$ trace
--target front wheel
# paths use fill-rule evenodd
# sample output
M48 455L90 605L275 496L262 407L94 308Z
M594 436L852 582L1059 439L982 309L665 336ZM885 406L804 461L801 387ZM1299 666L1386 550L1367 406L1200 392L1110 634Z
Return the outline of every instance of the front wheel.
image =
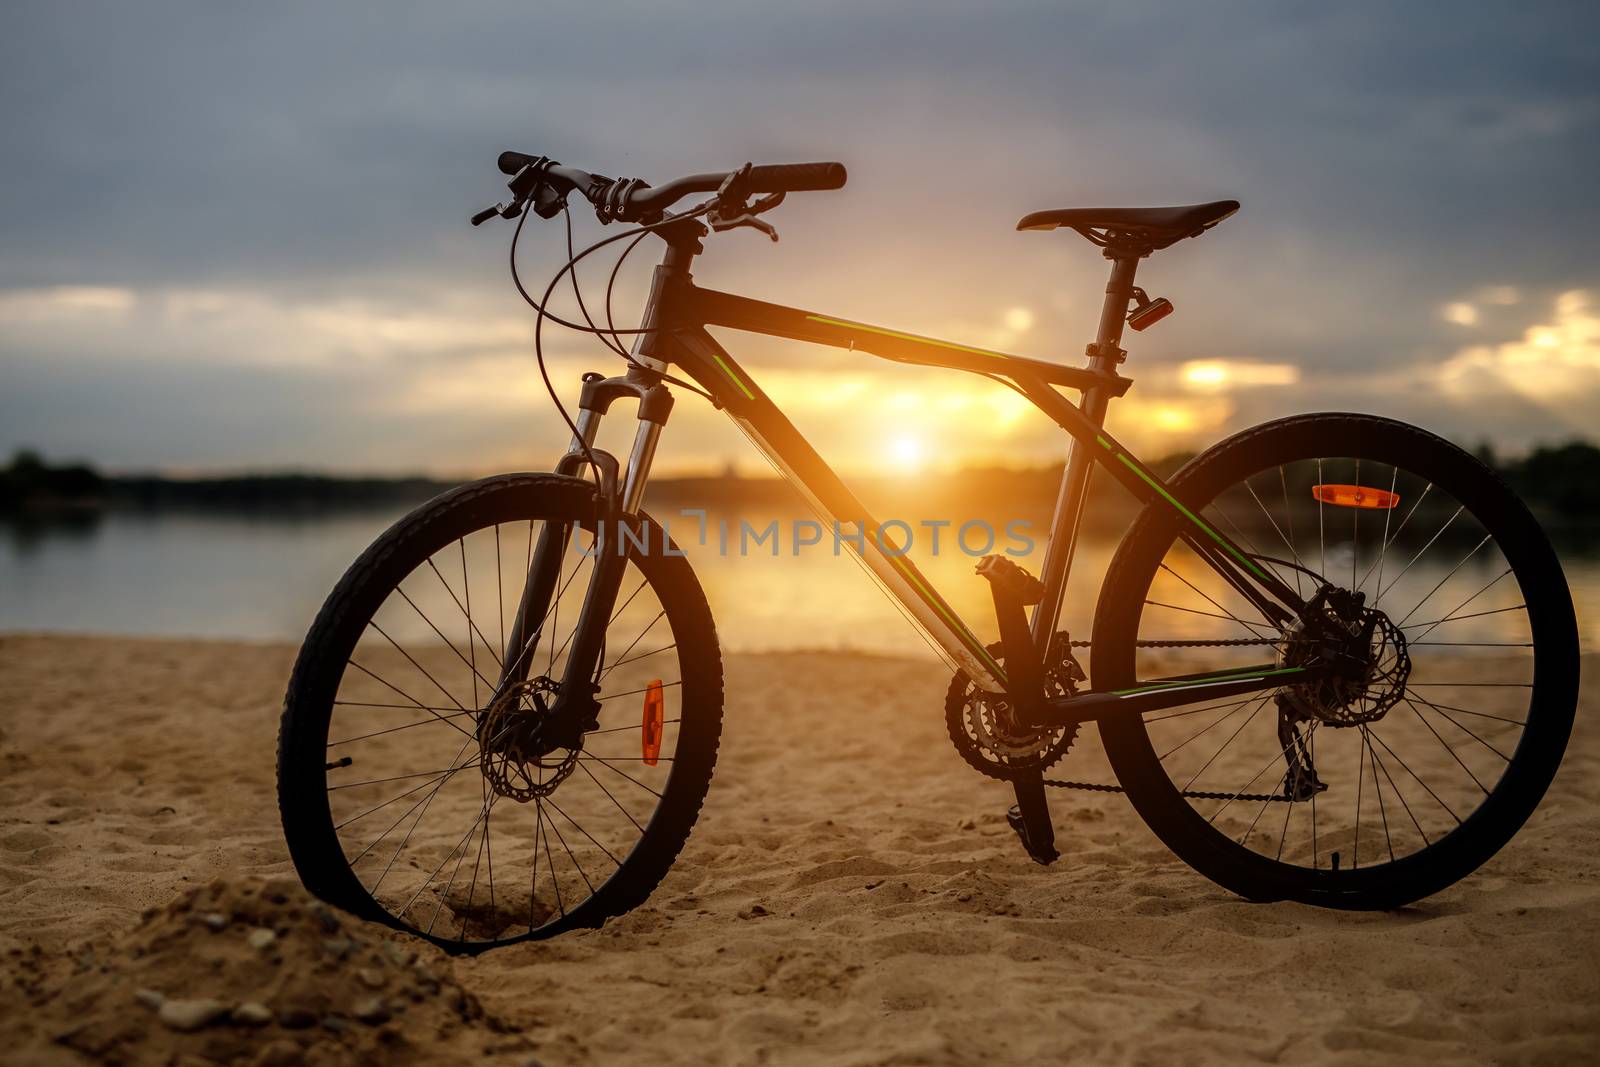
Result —
M688 837L709 786L721 730L722 668L712 617L691 568L657 525L641 517L638 537L616 538L629 554L595 674L600 711L575 747L521 742L560 693L565 660L595 564L596 505L591 485L558 475L518 474L466 484L430 501L389 529L353 564L315 619L293 671L280 729L277 789L284 829L296 869L312 892L354 913L421 935L452 951L472 951L600 923L641 903L663 878ZM536 608L519 607L538 559L547 570Z
M1491 470L1457 447L1420 429L1369 415L1317 414L1280 420L1231 437L1190 462L1169 483L1175 497L1329 618L1347 626L1365 673L1101 721L1108 758L1141 816L1171 849L1200 872L1241 895L1347 908L1393 908L1439 891L1482 865L1524 824L1553 778L1570 732L1578 689L1578 640L1570 596L1554 551L1529 511ZM1316 626L1271 621L1188 545L1189 520L1164 505L1152 505L1134 524L1108 570L1094 628L1092 673L1096 690L1118 690L1190 673L1281 667L1307 655Z

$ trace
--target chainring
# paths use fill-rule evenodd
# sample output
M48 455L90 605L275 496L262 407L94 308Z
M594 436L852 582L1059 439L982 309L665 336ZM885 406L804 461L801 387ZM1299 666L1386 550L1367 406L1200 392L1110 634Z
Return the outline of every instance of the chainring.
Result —
M1057 762L1068 752L1078 733L1077 723L1013 732L1004 726L1004 702L994 700L978 689L963 671L953 677L945 702L946 727L953 744L965 761L984 775L1008 781L1026 773L1041 771ZM1061 630L1051 640L1047 684L1051 697L1073 696L1077 683L1087 679L1084 670L1072 655L1069 635ZM986 649L991 655L1002 659L1003 647L997 642Z

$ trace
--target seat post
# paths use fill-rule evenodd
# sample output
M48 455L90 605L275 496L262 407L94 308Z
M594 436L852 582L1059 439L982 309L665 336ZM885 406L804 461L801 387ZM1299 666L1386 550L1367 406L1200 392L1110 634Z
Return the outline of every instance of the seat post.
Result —
M1105 292L1105 298L1096 338L1097 351L1091 354L1091 369L1103 372L1114 372L1121 359L1118 349L1125 325L1128 303L1132 299L1135 277L1139 256L1121 253L1114 256L1108 248L1108 256L1112 261L1112 270Z

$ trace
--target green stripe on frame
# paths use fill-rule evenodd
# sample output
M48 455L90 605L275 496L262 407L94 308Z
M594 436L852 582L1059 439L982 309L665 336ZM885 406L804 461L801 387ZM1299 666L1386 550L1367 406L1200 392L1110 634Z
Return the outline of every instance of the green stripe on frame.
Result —
M914 587L925 602L936 610L951 626L988 669L997 681L1004 684L1006 677L1003 669L982 644L921 580L917 573L901 557L892 555L885 551L883 555L893 563Z
M1123 453L1116 453L1116 459L1134 473L1169 503L1253 573L1264 580L1268 577L1256 564L1245 556L1190 510L1177 500L1149 475Z
M740 378L724 360L719 354L713 353L713 357L715 361L729 379L737 386L747 399L754 400L755 396Z
M1005 360L1012 358L1006 354L984 349L868 325L846 320L841 320L819 315L807 314L806 319L828 325L872 333L896 339L957 351Z
M1266 671L1251 671L1209 678L1180 680L1149 685L1126 690L1112 691L1112 695L1121 697L1143 693L1178 688L1207 686L1224 682L1273 677L1304 672L1304 667L1292 667Z

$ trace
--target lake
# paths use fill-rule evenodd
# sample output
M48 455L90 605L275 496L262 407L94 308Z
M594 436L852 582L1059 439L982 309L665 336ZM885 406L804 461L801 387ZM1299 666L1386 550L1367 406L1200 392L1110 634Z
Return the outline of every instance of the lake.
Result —
M406 508L394 507L309 517L166 512L152 514L112 511L73 523L0 524L0 631L55 631L221 638L296 642L302 637L323 598L357 554ZM828 539L791 556L792 519L779 517L786 544L775 559L766 543L739 555L738 516L724 515L730 524L729 554L717 550L717 514L710 516L707 545L696 544L698 519L659 507L706 587L724 648L730 651L832 648L930 656L927 646L846 550L835 557ZM995 632L988 586L971 572L976 560L951 548L948 530L940 555L929 558L924 539L911 554L943 596L981 635ZM1116 543L1104 535L1087 535L1079 554L1061 623L1076 636L1088 637L1098 583ZM1600 558L1569 553L1565 561L1586 649L1600 636ZM1447 563L1423 564L1405 579L1421 588L1443 576ZM1019 561L1038 573L1045 524L1039 520L1030 531L1039 543ZM743 516L760 530L774 515ZM1493 635L1491 618L1475 632Z

